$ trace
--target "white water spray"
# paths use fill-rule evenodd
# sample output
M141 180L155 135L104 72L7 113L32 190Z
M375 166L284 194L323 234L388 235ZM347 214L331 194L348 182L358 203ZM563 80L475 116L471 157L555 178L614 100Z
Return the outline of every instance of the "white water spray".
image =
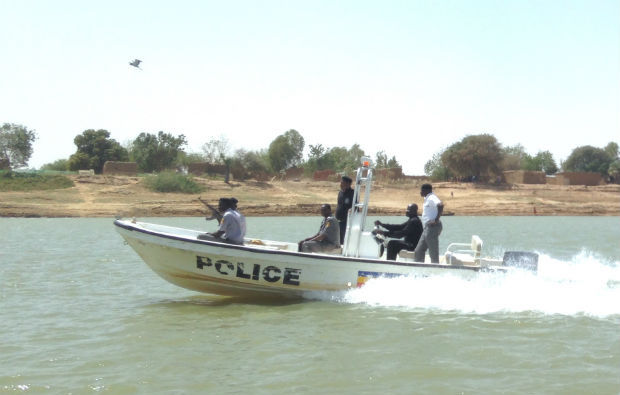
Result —
M465 279L453 274L448 274L426 277L379 278L370 280L362 287L340 294L320 295L319 299L376 306L439 310L478 314L501 312L511 313L518 312L536 312L544 314L579 315L602 317L620 315L620 262L607 262L591 253L583 252L569 261L561 261L545 255L540 255L538 273L515 271L507 274L489 273L481 273L473 279Z

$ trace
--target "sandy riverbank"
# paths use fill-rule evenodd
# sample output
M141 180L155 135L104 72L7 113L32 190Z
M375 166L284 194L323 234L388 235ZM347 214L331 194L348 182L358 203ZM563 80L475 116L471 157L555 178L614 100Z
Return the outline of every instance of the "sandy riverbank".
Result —
M199 195L168 193L155 193L145 188L138 177L106 176L71 176L75 183L74 187L60 190L25 192L0 192L0 217L97 217L200 216L205 214L204 206L197 200L199 196L215 204L220 196L235 196L239 201L240 210L248 216L305 215L318 215L318 204L325 202L335 205L339 185L335 182L316 182L312 180L260 182L253 181L224 183L218 180L196 179L207 188ZM435 192L444 202L447 212L460 215L620 215L620 185L593 186L519 185L496 187L458 183L434 183ZM419 185L375 182L372 189L370 214L404 215L405 206L413 201L421 207L422 199L419 194Z

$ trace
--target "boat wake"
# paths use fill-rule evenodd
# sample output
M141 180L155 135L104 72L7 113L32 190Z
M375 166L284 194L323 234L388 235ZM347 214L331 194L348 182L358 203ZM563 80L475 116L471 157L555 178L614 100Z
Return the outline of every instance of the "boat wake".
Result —
M620 314L620 266L620 262L608 262L591 253L583 252L568 261L560 260L540 254L538 274L525 271L516 271L504 274L490 273L482 273L473 279L468 280L453 274L448 274L429 277L408 277L371 279L363 287L336 294L311 295L313 299L336 301L342 303L365 304L375 306L441 310L475 314L529 312L536 312L544 314L579 315L599 317L606 317Z

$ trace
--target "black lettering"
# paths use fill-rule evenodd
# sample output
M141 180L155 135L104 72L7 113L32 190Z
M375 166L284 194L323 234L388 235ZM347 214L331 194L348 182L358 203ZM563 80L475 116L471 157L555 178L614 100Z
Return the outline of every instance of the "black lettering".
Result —
M283 279L283 283L285 284L292 285L300 285L299 277L302 269L285 268Z
M234 266L231 262L224 260L219 260L215 262L215 268L220 274L227 275L231 272L234 272ZM224 265L228 268L230 272L224 271L222 269L222 265Z
M259 280L260 269L260 265L254 263L253 268L252 280Z
M280 279L280 275L281 271L280 269L274 266L267 266L263 271L263 278L268 282L276 282Z
M261 264L252 264L252 272L246 271L245 262L236 262L236 269L234 264L227 260L216 260L214 264L212 258L204 256L196 256L196 267L203 270L209 267L214 267L217 272L222 275L234 275L239 278L259 281L261 277L267 282L274 283L282 280L283 284L299 286L300 282L301 269L289 268L285 268L283 273L282 269L275 266L267 266L261 271Z
M250 279L250 274L246 274L244 271L244 263L242 262L238 262L237 265L237 269L236 276L240 278L249 279Z
M196 258L196 265L198 269L204 269L205 266L208 266L206 267L212 266L212 262L210 258L206 257L198 256Z

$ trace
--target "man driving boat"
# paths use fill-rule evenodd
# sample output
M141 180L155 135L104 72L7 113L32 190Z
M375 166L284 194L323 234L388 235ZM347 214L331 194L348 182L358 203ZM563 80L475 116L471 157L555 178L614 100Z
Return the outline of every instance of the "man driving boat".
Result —
M409 219L401 224L385 224L378 220L374 224L384 228L388 231L378 230L372 232L383 235L394 239L390 240L387 245L387 260L395 260L398 253L403 249L413 251L417 245L419 239L423 231L422 223L418 215L418 205L414 203L407 206L406 215Z

